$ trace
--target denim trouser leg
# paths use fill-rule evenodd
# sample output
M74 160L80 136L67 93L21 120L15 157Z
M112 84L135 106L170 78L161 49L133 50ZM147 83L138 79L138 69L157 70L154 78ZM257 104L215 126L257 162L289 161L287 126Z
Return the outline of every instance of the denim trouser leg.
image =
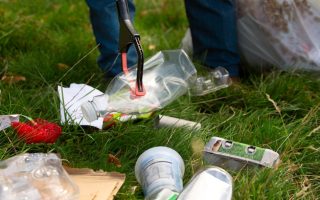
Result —
M185 0L187 14L189 21L192 36L194 57L205 65L212 67L223 66L228 70L231 76L239 76L239 64L240 60L238 52L238 48L236 26L235 0Z
M112 77L121 72L121 60L120 56L118 57L119 28L119 24L118 17L115 0L86 0L90 10L90 18L92 25L93 31L97 42L99 45L100 55L98 59L98 64L101 69L105 72L107 77ZM128 62L128 66L133 66L137 61L137 55L132 44L127 54ZM133 15L134 17L135 8L132 0L128 0L130 15L133 22Z

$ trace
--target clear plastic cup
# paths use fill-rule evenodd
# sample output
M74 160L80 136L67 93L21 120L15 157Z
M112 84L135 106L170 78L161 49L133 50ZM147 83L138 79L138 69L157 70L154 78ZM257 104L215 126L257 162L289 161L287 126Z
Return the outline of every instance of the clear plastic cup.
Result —
M172 149L165 147L159 146L161 147L155 147L148 150L141 154L136 163L135 168L135 175L137 180L142 187L146 199L170 199L170 197L175 196L183 190L183 177L185 168L184 163L181 157L177 152Z

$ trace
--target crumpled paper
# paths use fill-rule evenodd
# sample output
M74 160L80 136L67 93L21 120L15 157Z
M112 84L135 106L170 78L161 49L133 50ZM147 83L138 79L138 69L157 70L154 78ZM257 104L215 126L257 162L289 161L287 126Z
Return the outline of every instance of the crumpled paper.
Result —
M19 122L19 116L21 115L17 114L14 114L10 115L0 115L0 131L5 129L9 127L11 127L11 123L14 122Z
M81 110L81 104L85 102L90 101L96 96L103 94L102 92L92 87L85 84L80 84L72 83L69 88L67 87L58 86L58 90L60 102L60 106L61 124L75 124L87 126L92 126L102 130L103 126L103 118L101 117L94 121L93 122L89 122L85 119Z

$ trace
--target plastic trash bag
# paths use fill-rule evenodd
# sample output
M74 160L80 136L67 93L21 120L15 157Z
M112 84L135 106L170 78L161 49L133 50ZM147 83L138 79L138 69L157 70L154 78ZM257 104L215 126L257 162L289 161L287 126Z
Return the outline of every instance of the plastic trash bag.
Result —
M117 112L129 114L145 113L160 109L164 107L179 97L187 92L189 87L192 82L195 82L197 71L187 55L183 50L169 50L165 51L159 52L144 63L144 67L143 82L146 92L145 96L135 97L131 89L136 87L135 86L136 69L134 68L129 70L129 74L120 74L113 79L108 86L105 94L93 98L93 100L82 104L82 111L85 117L88 121L92 121L111 112Z
M302 69L309 71L320 71L320 0L237 0L238 12L238 24L239 46L241 53L250 66L265 68L272 66L285 70Z
M5 200L74 200L79 198L79 188L71 180L68 175L62 167L61 160L54 154L44 154L40 153L30 154L21 154L0 162L0 199Z

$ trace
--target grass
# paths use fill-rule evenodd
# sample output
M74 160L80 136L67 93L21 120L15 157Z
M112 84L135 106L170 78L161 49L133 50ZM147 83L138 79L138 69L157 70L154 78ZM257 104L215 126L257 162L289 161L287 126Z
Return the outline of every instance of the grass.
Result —
M185 95L158 113L201 122L204 128L196 133L181 129L154 129L152 120L135 123L125 123L105 131L94 131L72 126L64 126L62 135L56 143L51 145L40 144L25 145L10 128L0 132L0 158L5 159L22 152L57 152L74 167L87 167L125 173L127 177L124 185L115 199L143 199L143 194L140 187L132 194L131 188L138 185L134 176L134 165L139 155L148 148L162 145L170 147L178 151L184 159L186 165L185 184L203 164L198 152L193 150L192 145L196 141L205 144L213 135L275 150L281 155L282 162L278 170L266 169L244 169L237 173L232 173L234 181L234 199L318 199L320 192L320 121L320 83L318 77L309 74L275 71L266 75L252 74L241 83L201 98L189 98ZM88 18L88 10L84 1L41 0L0 0L0 72L6 69L7 75L23 75L27 80L14 84L0 82L0 114L20 113L35 118L39 117L59 123L59 101L56 89L59 84L67 86L71 83L86 83L102 90L106 88L103 75L95 63L98 54ZM182 0L150 1L137 1L136 27L141 35L146 57L150 56L160 50L178 48L187 26L188 26ZM120 159L122 166L118 169L114 164L106 162L108 154L116 155Z

